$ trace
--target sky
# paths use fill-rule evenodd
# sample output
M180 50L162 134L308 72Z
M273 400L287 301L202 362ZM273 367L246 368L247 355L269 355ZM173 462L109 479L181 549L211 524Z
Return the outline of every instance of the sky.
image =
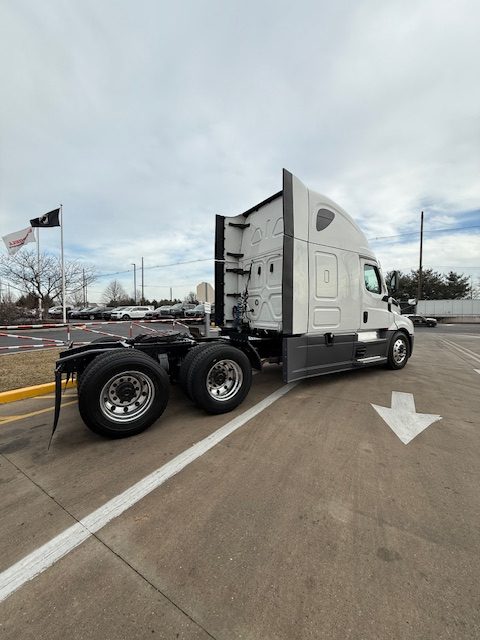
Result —
M133 293L133 265L145 261L145 297L185 296L199 281L213 282L214 214L236 215L281 189L283 166L312 188L332 198L352 215L365 232L384 269L418 269L420 210L425 212L424 267L443 272L454 270L471 276L475 285L480 275L480 5L476 0L324 1L244 0L240 1L196 0L165 2L158 0L1 0L0 74L2 89L0 104L0 236L21 229L32 219L63 203L66 258L93 264L99 276L89 290L89 300L100 301L104 289L114 277ZM59 229L41 230L40 248L59 253Z

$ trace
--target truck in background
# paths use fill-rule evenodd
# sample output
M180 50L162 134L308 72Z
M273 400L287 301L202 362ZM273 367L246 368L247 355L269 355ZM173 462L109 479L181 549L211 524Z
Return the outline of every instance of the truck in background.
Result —
M177 381L191 400L205 411L215 414L231 411L244 400L250 388L253 368L260 370L264 361L282 364L284 382L288 382L325 374L382 364L392 369L402 369L413 351L414 332L412 323L400 314L398 304L391 296L396 288L396 273L392 278L389 293L380 266L362 231L344 210L326 197L306 188L298 178L284 169L282 190L241 214L231 217L217 216L215 247L215 318L221 334L215 338L193 336L187 329L139 336L124 340L100 339L88 345L72 347L61 354L56 366L56 407L52 436L57 424L60 408L62 375L76 376L78 381L79 411L86 425L95 432L108 437L125 437L141 432L160 417L168 402L170 381Z
M480 300L476 299L468 299L454 300L450 299L428 300L424 300L420 299L417 304L415 313L419 314L432 316L442 321L461 323L480 322Z

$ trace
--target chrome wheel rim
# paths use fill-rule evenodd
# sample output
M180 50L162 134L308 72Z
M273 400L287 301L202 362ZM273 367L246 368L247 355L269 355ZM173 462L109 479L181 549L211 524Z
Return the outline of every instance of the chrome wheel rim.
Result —
M127 371L113 375L103 387L100 396L100 409L103 415L113 422L120 424L130 423L137 420L145 414L151 406L155 397L155 389L151 379L146 375L138 371Z
M206 385L209 395L216 400L222 402L229 400L237 394L241 387L243 382L243 373L241 368L238 363L229 359L217 361L208 372L206 379Z
M400 338L394 342L393 349L393 358L394 362L398 365L403 363L407 356L407 349L405 341Z

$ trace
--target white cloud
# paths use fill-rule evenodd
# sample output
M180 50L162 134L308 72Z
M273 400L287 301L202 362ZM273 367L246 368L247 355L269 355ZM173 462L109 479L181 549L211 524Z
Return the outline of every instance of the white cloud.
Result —
M7 233L23 226L26 220L64 202L66 246L71 255L94 256L99 269L108 272L123 270L144 255L148 264L168 263L184 257L203 258L213 253L214 214L239 212L281 188L281 167L289 168L314 189L326 193L355 216L369 237L392 235L417 229L419 210L424 209L435 226L459 226L465 211L475 211L480 225L480 86L477 81L480 46L477 31L480 9L474 0L406 2L305 2L300 6L283 1L228 3L218 1L170 3L84 0L79 2L20 0L2 5L0 12L3 28L0 50L3 96L0 106L0 232ZM435 237L432 261L457 267L480 262L478 237L458 237L454 244ZM415 264L416 242L378 246L384 265L402 267L405 261ZM157 279L179 277L193 284L213 271L200 262L198 266L156 271ZM43 246L57 251L58 237L55 231L42 233Z

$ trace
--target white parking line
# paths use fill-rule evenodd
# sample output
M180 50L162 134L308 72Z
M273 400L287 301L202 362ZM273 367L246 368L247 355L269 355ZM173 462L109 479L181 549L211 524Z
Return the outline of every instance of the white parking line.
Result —
M456 349L461 354L471 358L476 361L480 363L480 356L478 355L474 352L468 349L453 342L446 340L442 340L443 342L452 348Z
M0 575L0 602L66 555L111 521L168 480L268 407L295 387L299 383L290 383L277 390L258 403L223 426L126 490L69 528L4 571Z

